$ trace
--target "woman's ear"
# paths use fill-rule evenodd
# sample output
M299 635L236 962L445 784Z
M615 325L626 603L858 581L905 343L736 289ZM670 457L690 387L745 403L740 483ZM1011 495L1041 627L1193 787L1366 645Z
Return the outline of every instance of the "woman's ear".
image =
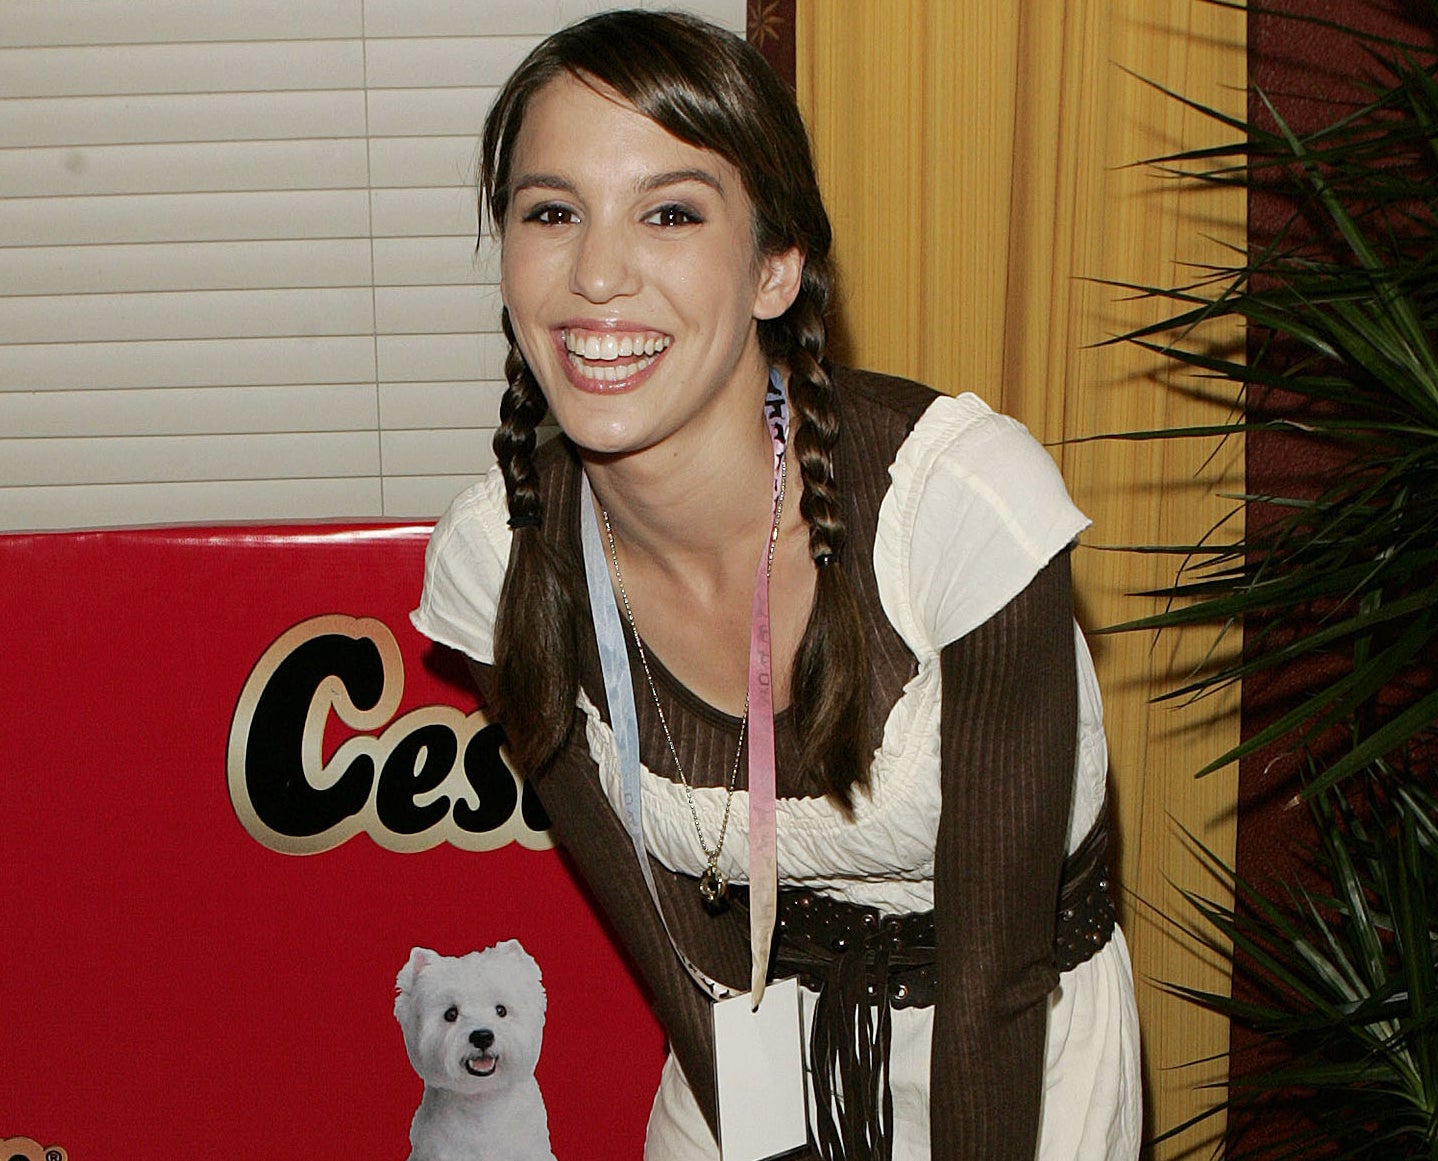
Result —
M799 291L805 262L803 253L795 246L785 250L762 258L760 262L760 275L753 312L755 319L765 320L779 317L792 305Z

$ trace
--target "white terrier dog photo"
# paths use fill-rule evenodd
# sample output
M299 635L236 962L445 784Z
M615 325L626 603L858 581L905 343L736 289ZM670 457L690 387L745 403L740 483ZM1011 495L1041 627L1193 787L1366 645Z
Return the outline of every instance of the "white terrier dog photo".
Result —
M395 1015L403 1031L408 1057L426 1086L410 1130L412 1161L553 1161L544 1100L534 1073L540 1052L546 1004L539 966L517 940L508 940L484 950L453 958L415 947L396 979Z

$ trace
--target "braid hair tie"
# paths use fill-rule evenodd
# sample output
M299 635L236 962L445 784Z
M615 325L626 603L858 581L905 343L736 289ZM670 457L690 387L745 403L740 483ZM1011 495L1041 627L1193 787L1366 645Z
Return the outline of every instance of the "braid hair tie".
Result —
M511 516L508 520L508 527L512 530L541 527L542 517L538 514Z
M837 563L837 554L830 552L824 552L814 557L814 563L817 568L824 568Z

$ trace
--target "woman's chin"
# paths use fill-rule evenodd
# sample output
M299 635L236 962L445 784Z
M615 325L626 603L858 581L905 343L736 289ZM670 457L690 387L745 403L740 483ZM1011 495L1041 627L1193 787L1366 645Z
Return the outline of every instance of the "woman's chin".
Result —
M638 451L649 445L652 439L648 432L641 432L629 425L593 422L593 418L552 409L552 414L566 437L588 458L611 459Z

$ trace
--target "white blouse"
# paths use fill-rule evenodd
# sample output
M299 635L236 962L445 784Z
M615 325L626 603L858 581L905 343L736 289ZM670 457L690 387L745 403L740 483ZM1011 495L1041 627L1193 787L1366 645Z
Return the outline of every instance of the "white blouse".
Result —
M1018 594L1089 523L1070 501L1053 459L1019 422L993 412L974 394L938 398L921 416L890 468L891 485L880 507L873 559L884 614L917 659L917 671L891 709L871 770L871 793L856 795L851 823L824 797L781 798L777 805L779 879L894 914L933 908L933 860L941 811L939 650L982 624ZM429 542L423 597L412 618L419 631L484 663L493 663L493 620L510 550L504 483L497 467L454 501ZM1084 837L1102 809L1107 763L1100 696L1088 649L1075 626L1079 702L1078 733L1068 850ZM703 870L684 787L644 767L642 784L646 844L664 866L696 876ZM611 803L620 804L618 761L611 730L582 690L578 701L586 716L588 745ZM737 790L720 868L732 882L747 881L747 794ZM694 804L706 833L718 833L727 797L723 788L696 788Z

